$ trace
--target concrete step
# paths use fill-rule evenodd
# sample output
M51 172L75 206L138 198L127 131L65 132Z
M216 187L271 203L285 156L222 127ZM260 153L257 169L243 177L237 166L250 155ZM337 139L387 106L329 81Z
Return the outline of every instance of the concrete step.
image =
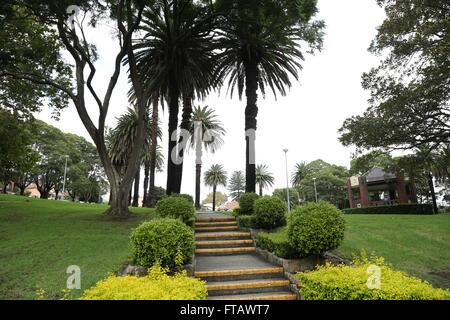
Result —
M227 232L204 232L195 234L196 241L197 240L228 240L245 239L249 239L251 238L251 234L247 232L231 231Z
M236 217L230 216L224 216L222 217L198 217L196 218L196 222L215 222L232 221L236 221Z
M262 293L266 292L289 291L290 281L283 278L275 278L273 279L261 279L245 280L227 281L211 282L207 282L205 286L208 291L208 296L213 296L236 295L241 294Z
M212 296L208 296L206 300L297 300L297 295L289 291L282 291L278 292L269 292L249 294L232 295Z
M253 244L253 240L249 239L245 239L241 240L227 240L205 241L196 241L195 243L197 248L201 249L210 248L217 248L238 247L245 247Z
M216 227L237 226L237 221L220 221L216 222L196 222L195 227Z
M238 226L236 225L232 226L217 226L201 227L197 227L195 228L195 232L210 232L229 231L234 231L238 230Z
M230 255L247 254L256 250L254 246L246 246L248 247L222 248L217 248L199 249L195 249L195 254L198 255L214 255L221 256Z
M203 280L211 282L228 281L243 280L260 279L283 278L284 275L282 267L267 267L265 268L246 269L232 270L222 270L200 271L195 272L194 276Z

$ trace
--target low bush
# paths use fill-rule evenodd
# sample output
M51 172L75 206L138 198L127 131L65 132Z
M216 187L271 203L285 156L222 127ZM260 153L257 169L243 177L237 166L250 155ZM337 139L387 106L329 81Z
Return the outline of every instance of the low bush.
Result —
M194 227L196 215L195 209L192 203L188 200L183 197L179 196L171 196L163 199L157 202L156 207L156 212L157 216L161 217L165 217L179 219L185 223L189 226Z
M270 230L279 227L286 225L286 218L287 208L286 204L282 200L277 197L272 196L265 196L254 201L253 209L254 223L256 228L260 228Z
M239 216L241 213L241 209L238 205L237 207L233 208L233 215L235 216Z
M258 246L262 249L267 250L275 254L279 257L287 259L292 259L297 258L297 254L295 249L290 245L286 230L281 232L271 233L259 232L257 238L258 242Z
M253 214L253 208L254 202L260 197L255 193L243 193L239 198L238 203L239 201L240 210L240 214L245 215L249 215Z
M397 205L374 206L357 208L347 209L343 209L343 214L413 214L420 215L418 214L426 215L430 215L434 213L432 204L395 204Z
M181 255L181 264L188 262L191 258L194 252L195 243L193 230L177 219L164 218L164 219L159 218L144 222L132 231L130 238L130 245L133 261L139 265L149 267L157 263L174 271L177 261Z
M169 196L172 197L174 197L183 198L187 200L193 205L194 205L194 200L192 196L188 194L181 194L173 193ZM164 198L162 199L170 197L166 195L162 197Z
M240 215L238 218L238 222L240 227L249 228L255 228L254 220L254 216L250 215Z
M158 264L149 269L148 275L144 277L129 276L121 277L112 275L105 279L100 281L93 287L86 290L80 300L205 300L207 295L207 291L203 281L195 278L191 278L187 276L186 272L178 273L173 276L167 275L167 270L162 269Z
M379 258L372 256L370 259L365 257L353 261L353 266L342 265L334 266L328 263L324 266L320 266L314 271L310 272L298 273L297 276L300 282L301 292L305 300L450 300L450 291L432 287L428 282L412 277L408 277L405 273L394 270L384 262L383 258ZM372 286L377 283L373 281L373 266L377 266L380 271L380 279L378 288Z
M288 217L288 223L287 232L290 244L297 252L300 257L302 257L313 254L322 254L323 252L337 248L341 243L344 237L345 223L344 216L341 211L332 205L324 201L321 201L317 204L311 202L296 208Z

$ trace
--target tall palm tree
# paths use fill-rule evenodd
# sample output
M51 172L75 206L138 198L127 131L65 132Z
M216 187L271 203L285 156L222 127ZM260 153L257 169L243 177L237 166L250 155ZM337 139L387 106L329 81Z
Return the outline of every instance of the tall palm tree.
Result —
M213 109L207 106L203 107L198 106L193 108L193 116L189 131L192 138L190 140L190 147L196 149L198 160L199 160L196 164L196 180L195 203L196 208L200 210L200 201L201 169L202 165L201 160L203 147L208 152L215 153L215 151L223 145L223 141L222 137L225 133L225 129L223 127L221 122L217 119L217 115L215 114ZM201 126L197 126L200 132L195 132L196 128L195 124L201 122ZM199 144L195 143L200 140Z
M299 186L300 185L302 180L306 177L307 173L307 169L306 166L307 166L306 162L300 162L296 164L295 167L294 171L291 176L291 184L295 187Z
M204 181L205 185L214 187L213 188L213 211L215 211L216 193L217 186L222 185L222 186L226 186L227 180L227 174L222 165L215 164L213 165L212 165L210 169L205 172L204 177Z
M275 96L278 90L282 95L286 94L285 86L291 87L290 75L298 80L298 71L301 67L299 61L303 59L299 41L308 44L312 52L316 49L320 49L322 42L322 29L324 25L322 21L310 22L317 11L315 0L298 1L286 0L277 1L271 0L240 0L230 1L217 1L218 10L227 12L220 24L219 29L220 40L223 51L218 55L216 71L219 79L223 79L228 76L228 85L232 95L235 86L238 90L239 98L241 98L245 88L247 103L245 110L246 153L246 192L255 192L256 184L255 163L250 163L252 146L248 132L257 129L257 93L258 89L265 95L266 85L272 90Z
M256 183L258 184L259 188L259 195L262 196L263 190L265 188L273 186L274 183L274 179L273 174L268 171L268 167L265 165L257 165L256 168Z
M118 121L116 127L110 131L105 140L106 140L111 159L117 170L122 174L124 173L128 165L127 160L129 151L137 135L139 115L136 109L128 108L127 112L118 118ZM152 129L153 127L147 111L145 118L145 135L143 148L142 150L140 164L144 163L150 152L151 146ZM138 206L139 191L140 170L138 170L135 177L135 187L133 206ZM162 133L159 129L156 133L156 135L161 138ZM129 200L131 200L131 188L129 189L130 195Z
M136 41L135 48L139 71L146 76L145 84L151 91L167 98L169 113L169 133L167 175L167 194L180 193L182 172L182 159L181 164L171 158L172 151L176 148L177 142L171 139L173 133L177 131L178 126L179 101L182 97L186 105L183 114L183 128L188 130L191 113L190 103L194 97L201 98L206 96L214 84L219 84L214 79L214 60L216 44L212 32L215 17L209 14L209 6L204 6L201 2L190 0L156 0L144 13L142 30L144 34L143 38Z
M164 156L161 150L161 146L157 145L154 146L152 142L150 153L145 154L143 161L144 163L144 182L143 186L144 190L143 201L144 206L148 206L152 207L148 197L149 193L153 195L154 185L154 177L156 172L162 172L164 164ZM149 180L153 180L151 186L153 186L153 190L148 191L149 189ZM152 161L154 156L156 160ZM154 167L152 166L154 162Z

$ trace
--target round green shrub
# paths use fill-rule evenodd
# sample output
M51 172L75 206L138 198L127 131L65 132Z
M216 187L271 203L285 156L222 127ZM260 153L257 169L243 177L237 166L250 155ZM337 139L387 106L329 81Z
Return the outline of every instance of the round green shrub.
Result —
M174 271L177 266L177 257L181 255L183 264L189 261L194 253L195 241L193 230L177 219L165 218L159 218L144 222L132 231L130 238L130 245L133 261L139 265L149 267L155 265L158 261L161 266Z
M194 200L192 196L188 194L181 194L173 193L169 196L172 197L176 197L183 198L187 200L193 205L194 205ZM165 198L170 197L166 195L164 196L162 197Z
M195 222L196 212L193 204L189 202L189 200L179 196L171 196L161 200L157 202L156 207L156 214L160 217L165 217L179 219L185 223L189 226L194 227Z
M241 211L240 207L238 206L234 208L233 209L233 215L235 216L239 216Z
M255 201L253 206L254 212L253 214L254 218L254 223L257 228L261 228L270 230L284 225L286 224L286 219L287 207L284 201L274 196L265 196Z
M255 193L245 193L240 196L238 203L239 201L240 210L240 214L245 215L249 215L253 214L253 207L254 201L255 201L261 197Z
M323 252L337 248L341 243L344 237L345 221L343 213L338 209L332 205L324 201L320 201L318 204L314 203L308 203L295 209L288 217L288 225L287 229L289 242L300 256L306 256L312 254L322 254Z

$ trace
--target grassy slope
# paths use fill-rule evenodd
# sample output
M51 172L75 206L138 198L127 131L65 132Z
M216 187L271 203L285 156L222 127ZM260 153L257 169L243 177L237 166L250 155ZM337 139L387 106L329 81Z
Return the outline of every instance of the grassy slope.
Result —
M66 287L67 276L66 270L69 265L78 265L81 269L81 290L72 290L71 298L79 297L84 289L87 289L106 276L108 272L118 271L128 257L128 243L131 229L139 225L143 220L151 218L152 209L142 208L132 208L137 216L124 221L111 221L100 214L108 207L100 205L72 203L48 200L32 199L24 197L0 195L0 299L33 299L36 285L45 290L47 298L56 299L62 296L61 290Z
M347 227L343 244L335 252L341 256L351 258L353 253L359 253L363 248L368 253L375 252L378 256L382 256L397 269L404 271L408 274L428 281L437 287L450 288L450 214L428 215L364 215L346 215Z

